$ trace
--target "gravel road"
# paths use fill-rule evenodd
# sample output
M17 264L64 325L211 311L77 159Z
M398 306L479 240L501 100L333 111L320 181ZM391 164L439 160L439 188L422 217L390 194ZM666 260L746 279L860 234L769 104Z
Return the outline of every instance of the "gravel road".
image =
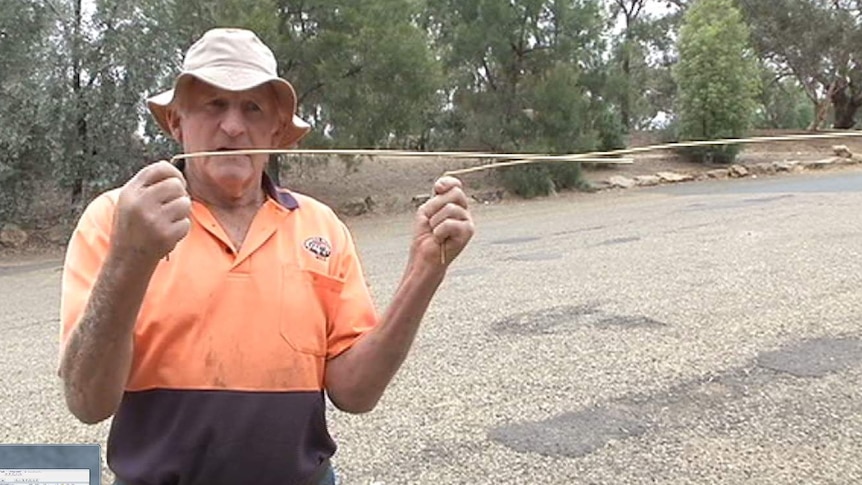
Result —
M331 430L340 446L335 462L342 484L515 484L862 483L862 209L862 171L845 171L833 174L809 174L753 180L685 184L475 207L478 233L439 291L407 362L375 412L358 417L331 411ZM65 411L56 376L60 261L46 260L0 267L0 443L104 443L108 423L90 427L79 424ZM406 261L410 216L351 220L376 300L386 306Z

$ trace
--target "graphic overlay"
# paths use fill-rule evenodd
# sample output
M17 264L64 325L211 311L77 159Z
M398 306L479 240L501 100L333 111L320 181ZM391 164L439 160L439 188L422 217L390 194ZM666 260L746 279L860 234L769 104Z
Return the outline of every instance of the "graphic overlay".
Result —
M0 445L0 485L101 485L101 460L100 447L96 445Z

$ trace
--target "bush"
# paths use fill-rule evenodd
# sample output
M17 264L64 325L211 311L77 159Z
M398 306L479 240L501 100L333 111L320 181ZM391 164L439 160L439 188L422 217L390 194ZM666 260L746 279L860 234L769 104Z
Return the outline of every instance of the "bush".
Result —
M529 165L500 168L499 173L502 183L506 190L521 197L530 198L549 195L554 191L554 184L546 164L529 164Z
M749 44L749 31L732 0L704 0L694 3L686 12L679 39L679 61L673 71L679 87L678 106L679 137L683 140L711 140L743 137L750 126L755 113L758 90L757 65ZM739 144L679 149L682 155L697 161L709 161L721 163L731 163L739 152Z
M556 190L565 190L582 188L583 183L581 163L561 162L556 163L552 162L547 167L550 178Z
M730 164L734 162L741 149L739 144L731 145L717 145L697 147L681 147L676 149L677 154L684 158L687 161L705 164Z
M500 169L500 178L505 189L514 194L526 198L532 198L542 196L546 196L558 191L584 188L583 172L580 163L562 162L549 162L510 167Z
M538 137L541 141L536 145L528 147L533 151L556 154L614 150L625 147L622 125L618 118L608 106L596 106L594 113L585 113L584 118L588 119L592 117L591 124L574 133L565 133L559 126L557 130L551 130L554 134L543 133ZM575 162L547 162L505 168L500 170L501 182L507 190L521 197L529 198L548 195L556 191L584 189L586 185L583 176L583 164ZM568 127L568 122L560 125Z
M605 151L620 149L625 147L624 135L626 129L617 113L608 106L605 106L597 121L598 136L600 145L598 150Z

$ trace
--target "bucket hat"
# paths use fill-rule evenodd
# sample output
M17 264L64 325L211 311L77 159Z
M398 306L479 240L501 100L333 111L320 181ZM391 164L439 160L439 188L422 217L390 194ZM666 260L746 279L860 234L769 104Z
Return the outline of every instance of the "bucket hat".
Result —
M235 91L247 90L270 82L277 92L279 108L290 115L281 117L287 125L282 131L283 135L277 148L291 148L311 130L311 126L295 114L297 104L295 91L291 83L279 76L277 72L277 62L273 53L254 33L246 29L230 28L216 28L208 31L189 48L185 56L181 72L175 80L173 88L147 99L147 106L158 125L167 133L171 133L167 121L167 112L190 79L194 78L224 90Z

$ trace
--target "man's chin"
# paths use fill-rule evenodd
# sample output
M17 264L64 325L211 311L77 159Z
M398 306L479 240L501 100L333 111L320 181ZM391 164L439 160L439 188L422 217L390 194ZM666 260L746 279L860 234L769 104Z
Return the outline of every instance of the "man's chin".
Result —
M245 182L254 177L261 176L255 166L248 157L218 157L225 160L214 160L202 167L203 175L219 185L228 186L234 186Z

